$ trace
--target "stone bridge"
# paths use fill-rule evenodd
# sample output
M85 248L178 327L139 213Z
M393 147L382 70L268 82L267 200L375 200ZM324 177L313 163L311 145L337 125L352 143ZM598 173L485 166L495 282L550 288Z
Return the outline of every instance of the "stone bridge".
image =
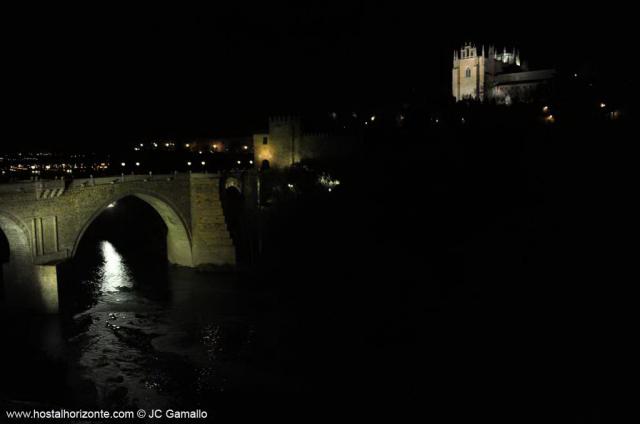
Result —
M245 180L239 175L201 174L148 175L125 175L115 177L21 182L0 185L0 229L9 243L9 261L3 265L4 294L8 305L54 313L58 311L58 266L75 255L84 233L94 220L110 205L127 196L135 196L152 206L162 218L167 228L167 250L169 263L190 267L195 267L207 264L232 267L236 262L236 252L226 224L221 199L221 192L230 185L242 191Z

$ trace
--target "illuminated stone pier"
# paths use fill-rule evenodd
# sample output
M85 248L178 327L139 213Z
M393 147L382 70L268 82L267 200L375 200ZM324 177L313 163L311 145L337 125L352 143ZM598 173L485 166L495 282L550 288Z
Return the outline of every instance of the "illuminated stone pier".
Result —
M75 255L83 235L90 225L106 208L127 196L135 196L146 202L156 210L166 224L168 261L173 264L189 267L197 267L203 265L236 266L236 251L228 230L220 195L228 185L243 188L247 175L192 174L150 175L133 175L71 180L33 181L0 185L0 228L9 243L9 261L3 265L4 290L7 306L16 307L50 313L58 312L58 278L60 265Z

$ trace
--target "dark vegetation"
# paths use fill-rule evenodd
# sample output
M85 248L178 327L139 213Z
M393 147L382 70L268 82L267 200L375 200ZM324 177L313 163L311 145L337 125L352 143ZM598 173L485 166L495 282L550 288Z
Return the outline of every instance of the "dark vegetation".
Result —
M631 311L622 306L614 270L611 232L617 216L616 198L626 190L624 173L630 169L625 159L627 120L613 120L598 111L579 119L575 113L560 114L554 123L545 122L540 105L521 105L510 108L469 104L453 108L441 126L396 128L363 134L363 150L345 163L311 163L281 175L269 170L262 178L275 187L267 194L261 280L279 290L287 329L283 340L296 352L290 366L307 377L308 387L319 393L363 394L368 398L387 397L390 390L408 400L414 396L451 398L495 389L506 403L505 411L531 407L530 396L543 391L551 400L535 410L542 416L560 405L572 416L591 416L609 381L609 350ZM318 174L327 169L342 183L330 192L316 183Z

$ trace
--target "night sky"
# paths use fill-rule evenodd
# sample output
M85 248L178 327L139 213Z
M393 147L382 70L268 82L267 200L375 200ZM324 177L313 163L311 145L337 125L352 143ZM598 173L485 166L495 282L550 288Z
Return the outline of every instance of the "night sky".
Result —
M193 9L156 8L62 8L11 10L4 17L5 101L9 108L7 136L21 144L48 149L67 148L91 150L121 144L137 137L247 134L265 127L267 115L291 112L377 107L400 100L419 98L437 102L450 93L450 65L452 50L466 40L518 46L533 69L554 65L562 69L587 69L610 74L629 52L631 26L622 10L588 10L558 11L553 4L521 6L495 4L483 10L477 2L467 10L459 4L454 7L419 6L394 2L385 7L344 1L311 6L304 3L272 3L257 7L251 3Z

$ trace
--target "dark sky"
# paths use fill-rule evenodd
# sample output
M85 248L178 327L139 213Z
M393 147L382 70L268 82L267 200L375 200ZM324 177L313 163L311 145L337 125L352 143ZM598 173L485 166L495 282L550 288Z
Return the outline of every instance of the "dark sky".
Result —
M422 96L434 99L450 90L450 60L453 48L466 40L519 46L533 67L552 65L579 68L586 63L602 69L620 63L630 44L631 14L612 9L561 11L552 3L530 4L524 8L493 3L485 10L480 10L477 2L467 9L459 3L447 8L431 3L419 7L413 3L389 2L387 6L374 6L358 2L324 2L311 6L305 2L275 3L258 7L249 3L191 9L161 8L62 8L12 10L4 16L5 95L11 138L32 145L48 147L79 145L89 148L94 143L118 143L136 136L247 133L264 125L267 114L312 109L319 110L382 104L396 99L413 88Z

